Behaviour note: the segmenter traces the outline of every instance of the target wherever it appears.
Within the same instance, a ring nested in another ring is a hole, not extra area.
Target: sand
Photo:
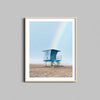
[[[62,65],[51,67],[53,66],[46,66],[43,64],[30,64],[30,77],[72,77],[72,66],[70,65]]]

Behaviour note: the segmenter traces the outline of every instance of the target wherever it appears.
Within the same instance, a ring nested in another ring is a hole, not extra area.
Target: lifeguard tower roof
[[[42,52],[53,51],[62,52],[60,50],[52,49],[47,49],[49,50],[45,50]]]

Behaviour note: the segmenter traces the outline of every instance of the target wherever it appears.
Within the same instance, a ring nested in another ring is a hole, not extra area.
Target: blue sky
[[[41,51],[46,50],[52,48],[52,45],[54,41],[55,43],[55,38],[57,38],[57,33],[58,35],[57,30],[58,30],[60,25],[61,25],[61,22],[30,22],[30,49],[29,47],[30,55],[30,59],[29,57],[30,63],[44,63],[43,60],[43,52]],[[68,25],[64,30],[59,33],[62,34],[62,35],[59,40],[59,44],[56,44],[59,46],[54,48],[57,49],[61,50],[62,59],[61,63],[64,64],[72,64],[72,42],[73,44],[72,39],[72,22],[66,22]]]

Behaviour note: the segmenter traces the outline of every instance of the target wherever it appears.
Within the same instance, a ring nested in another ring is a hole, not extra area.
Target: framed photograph
[[[77,18],[75,17],[26,17],[25,20],[25,82],[75,82],[77,79],[77,38]]]

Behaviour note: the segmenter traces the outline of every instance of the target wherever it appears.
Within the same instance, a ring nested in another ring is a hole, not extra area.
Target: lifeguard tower
[[[60,52],[60,50],[52,49],[50,49],[42,51],[45,53],[44,56],[44,63],[45,61],[47,66],[47,62],[51,62],[51,66],[54,66],[55,64],[59,65],[61,60],[61,55],[58,55],[58,52]]]

